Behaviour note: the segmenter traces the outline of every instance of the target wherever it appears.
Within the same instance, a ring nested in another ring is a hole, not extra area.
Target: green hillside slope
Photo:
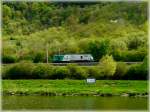
[[[39,2],[4,2],[2,6],[3,12],[3,17],[2,15],[3,23],[2,29],[3,31],[3,36],[2,40],[3,44],[3,57],[2,59],[3,63],[10,63],[17,62],[23,60],[29,60],[35,62],[46,62],[46,48],[48,45],[49,55],[49,61],[51,61],[52,56],[60,51],[61,54],[72,53],[89,53],[93,55],[95,60],[98,61],[102,56],[107,54],[111,54],[116,61],[142,61],[147,54],[147,39],[148,33],[147,29],[148,23],[148,15],[147,11],[148,3],[146,2],[113,2],[85,3],[61,3]]]

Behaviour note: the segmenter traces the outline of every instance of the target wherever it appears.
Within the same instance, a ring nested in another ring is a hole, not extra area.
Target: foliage
[[[45,57],[44,53],[42,53],[38,52],[35,56],[33,60],[34,63],[43,62],[44,62],[45,58]]]
[[[2,59],[2,63],[13,63],[17,62],[17,57],[15,56],[7,55],[3,55]]]
[[[113,61],[111,56],[106,56],[102,58],[104,61],[100,62],[100,65],[94,66],[79,66],[75,64],[70,64],[66,66],[53,66],[49,64],[42,63],[38,63],[34,64],[30,62],[26,62],[26,61],[15,64],[6,65],[2,66],[2,78],[5,79],[85,79],[89,77],[94,77],[94,78],[102,80],[103,79],[138,79],[143,80],[147,79],[148,75],[147,61],[143,61],[145,62],[143,64],[131,65],[126,65],[122,63],[117,63],[117,64]],[[116,69],[115,71],[113,70]],[[112,65],[113,63],[113,67]]]
[[[101,60],[100,58],[99,64],[101,71],[104,76],[113,76],[116,70],[116,62],[114,61],[112,56],[106,55],[104,57],[103,56]]]
[[[147,54],[147,50],[146,49],[148,48],[144,47],[140,47],[142,48],[139,47],[138,49],[134,50],[136,49],[130,50],[126,51],[128,50],[120,50],[118,49],[113,51],[112,54],[115,60],[120,61],[131,62],[135,62],[133,61],[137,62],[135,61],[139,62],[137,61],[143,61],[144,58]]]
[[[114,75],[114,79],[123,79],[123,78],[127,72],[128,71],[128,67],[125,63],[119,62],[121,63],[117,63],[116,70]]]
[[[53,73],[51,77],[49,78],[54,79],[59,79],[70,78],[68,77],[69,73],[69,70],[65,67],[55,67],[53,71]]]
[[[28,79],[32,78],[30,79],[34,78],[32,74],[33,66],[33,64],[29,62],[20,62],[22,63],[18,63],[11,67],[6,74],[7,74],[7,77],[5,78],[18,79]]]
[[[147,50],[146,52],[145,48],[143,49],[144,48],[136,50],[131,50],[127,52],[124,52],[123,56],[124,54],[124,60],[127,61],[142,61],[147,54]]]
[[[87,68],[87,71],[88,77],[93,77],[97,79],[105,79],[103,74],[101,73],[101,69],[100,68],[96,66],[97,67],[91,67]]]
[[[103,40],[101,41],[96,41],[89,43],[89,48],[88,48],[90,53],[93,55],[94,59],[96,59],[96,61],[102,57],[104,55],[108,54],[109,52],[109,40]]]
[[[146,39],[144,36],[145,36],[144,33],[140,32],[142,33],[139,32],[135,34],[133,33],[132,35],[132,32],[130,36],[129,34],[130,37],[128,37],[128,48],[131,49],[136,49],[140,46],[143,46],[146,42],[145,38]]]
[[[81,3],[63,2],[59,3],[41,2],[3,2],[2,6],[3,16],[2,15],[3,24],[2,28],[3,36],[2,40],[3,44],[3,55],[4,59],[3,63],[7,63],[19,61],[24,60],[28,60],[32,61],[36,63],[41,62],[46,62],[46,48],[48,43],[49,58],[49,62],[51,62],[53,55],[60,53],[62,54],[79,53],[89,53],[93,55],[95,61],[97,61],[105,55],[108,54],[112,55],[116,61],[142,61],[147,53],[147,38],[148,32],[147,28],[148,24],[147,17],[147,7],[148,7],[146,2],[139,2],[141,3],[133,2],[130,4],[127,2],[117,2]],[[140,47],[144,50],[139,50]]]
[[[51,78],[51,77],[53,73],[53,66],[49,65],[45,64],[47,65],[40,63],[36,65],[33,70],[32,74],[34,78],[39,79],[47,79]]]
[[[82,69],[78,66],[75,64],[68,64],[67,67],[69,71],[69,78],[74,79],[82,79],[86,78],[86,71]]]
[[[123,78],[127,79],[134,80],[136,79],[141,80],[147,80],[148,78],[148,61],[146,56],[144,60],[143,59],[143,64],[139,65],[133,65],[131,66],[126,74],[127,75]]]

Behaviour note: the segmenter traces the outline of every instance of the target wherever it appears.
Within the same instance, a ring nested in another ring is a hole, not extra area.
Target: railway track
[[[94,66],[100,64],[99,62],[76,62],[72,63],[47,63],[55,66],[65,66],[69,64],[76,64],[82,66]],[[135,64],[140,64],[144,62],[122,62],[128,64],[128,65]],[[10,64],[2,64],[3,66],[8,65],[12,65]],[[119,63],[118,61],[117,63]],[[15,64],[14,62],[13,64]],[[46,64],[46,63],[45,62],[45,64]]]
[[[57,66],[66,66],[68,64],[76,64],[82,66],[94,66],[100,64],[99,62],[78,62],[76,63],[51,63],[52,65]],[[141,64],[143,62],[122,62],[127,64],[129,65],[134,64]],[[119,63],[118,61],[117,63]]]

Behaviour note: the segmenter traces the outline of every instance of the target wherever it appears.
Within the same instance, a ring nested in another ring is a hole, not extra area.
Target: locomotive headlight
[[[91,55],[91,60],[93,60],[93,57]]]

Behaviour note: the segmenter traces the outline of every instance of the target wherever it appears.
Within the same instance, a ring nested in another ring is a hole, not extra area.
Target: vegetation
[[[131,79],[144,80],[148,79],[148,71],[147,58],[145,58],[143,63],[139,64],[129,65],[127,65],[123,63],[116,63],[112,58],[112,56],[109,56],[107,55],[101,59],[101,64],[94,66],[81,66],[74,64],[69,64],[66,66],[55,66],[48,64],[43,63],[39,63],[35,64],[31,62],[27,62],[25,61],[18,63],[8,65],[4,65],[2,70],[2,78],[5,79],[85,79],[89,77],[93,77],[97,79],[126,79]]]
[[[72,53],[89,53],[93,55],[95,61],[99,61],[101,58],[107,54],[113,56],[114,60],[119,61],[142,61],[147,54],[147,50],[148,46],[147,44],[148,28],[148,10],[147,12],[148,2],[111,2],[79,3],[75,3],[69,2],[65,3],[37,2],[3,2],[2,7],[3,14],[2,18],[3,22],[2,30],[3,34],[2,43],[3,41],[2,63],[14,63],[19,62],[23,60],[29,60],[35,63],[46,62],[46,49],[48,44],[49,58],[49,62],[51,62],[53,55],[58,54],[59,50],[61,54]]]
[[[123,79],[123,76],[124,78],[127,73],[129,66],[128,66],[124,63],[123,62],[119,62],[118,64],[117,62],[116,70],[114,76],[115,79]]]
[[[148,79],[148,61],[146,56],[143,63],[144,64],[138,65],[132,65],[129,69],[125,77],[125,79],[133,79],[131,80],[138,79]]]
[[[128,81],[130,80],[125,81],[119,80],[120,81],[112,80],[97,80],[95,84],[88,84],[87,85],[86,80],[4,80],[2,81],[3,89],[3,94],[12,95],[35,95],[33,94],[42,95],[98,95],[103,96],[122,95],[130,96],[141,95],[148,95],[148,82],[146,81]]]
[[[116,63],[113,59],[112,56],[105,55],[107,56],[103,57],[102,58],[100,61],[100,67],[101,71],[104,76],[109,76],[107,77],[112,76],[113,76],[116,70]]]

